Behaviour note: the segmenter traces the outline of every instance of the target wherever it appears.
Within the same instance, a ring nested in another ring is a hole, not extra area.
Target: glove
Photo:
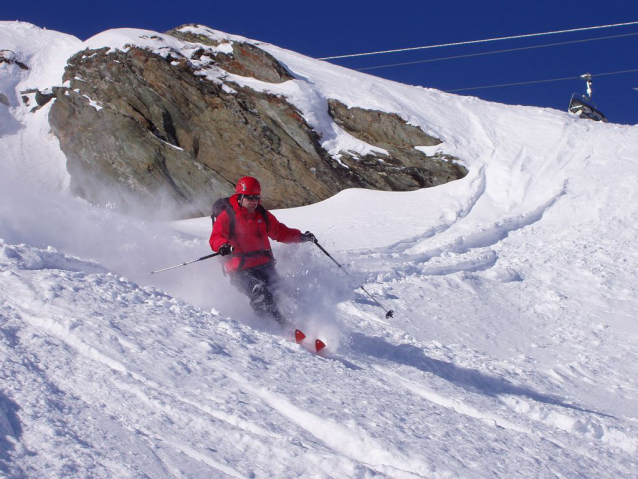
[[[218,251],[221,256],[225,256],[230,254],[233,250],[232,246],[228,243],[225,243],[220,247]]]
[[[304,242],[311,242],[315,243],[317,240],[314,234],[309,231],[307,231],[301,235],[301,241]]]

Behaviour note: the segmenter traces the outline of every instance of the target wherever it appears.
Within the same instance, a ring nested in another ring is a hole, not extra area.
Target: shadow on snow
[[[11,437],[15,440],[20,440],[22,433],[22,428],[17,413],[20,408],[17,404],[0,391],[0,472],[10,472],[10,467],[11,460],[10,453],[14,448],[14,442],[8,438]]]
[[[603,413],[579,407],[569,403],[555,396],[540,393],[526,387],[516,385],[502,378],[488,375],[474,370],[457,366],[451,363],[427,357],[423,349],[407,344],[393,345],[378,337],[369,337],[359,333],[353,333],[351,348],[353,352],[413,367],[427,373],[431,373],[468,391],[492,397],[503,395],[521,396],[538,402],[607,417],[614,417]]]

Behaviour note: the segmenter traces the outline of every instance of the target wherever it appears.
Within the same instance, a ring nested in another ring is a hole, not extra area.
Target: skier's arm
[[[300,230],[287,227],[285,224],[281,223],[269,212],[267,212],[268,218],[268,236],[273,240],[285,243],[296,243],[302,241],[302,234]]]
[[[231,242],[228,238],[229,234],[229,220],[227,212],[223,211],[215,221],[214,223],[212,232],[209,241],[212,250],[219,253],[219,248],[223,245]]]

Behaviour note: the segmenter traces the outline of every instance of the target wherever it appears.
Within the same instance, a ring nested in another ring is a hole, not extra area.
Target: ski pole
[[[372,300],[373,302],[386,312],[385,318],[391,318],[394,314],[394,310],[387,310],[379,301],[374,298],[372,294],[367,291],[361,284],[359,288],[363,290]],[[320,245],[315,238],[314,244],[327,256],[343,271],[350,276],[350,273],[340,264]]]
[[[195,260],[172,266],[147,273],[144,275],[150,275],[161,272],[180,267],[188,265],[197,262],[211,258],[219,255],[221,253],[214,253],[209,255],[201,257]]]

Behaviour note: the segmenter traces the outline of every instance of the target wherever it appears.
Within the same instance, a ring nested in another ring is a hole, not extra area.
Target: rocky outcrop
[[[329,114],[340,127],[356,138],[387,151],[389,155],[367,155],[363,157],[353,157],[347,154],[341,159],[351,166],[353,162],[365,164],[368,168],[365,180],[380,189],[387,189],[388,184],[392,190],[403,191],[435,186],[464,177],[467,173],[466,169],[456,163],[456,158],[442,154],[429,156],[414,148],[420,146],[435,146],[441,144],[440,140],[427,134],[417,127],[410,125],[396,114],[358,108],[348,108],[343,104],[335,100],[329,100]]]
[[[242,76],[251,77],[269,83],[283,83],[294,78],[273,56],[251,44],[239,42],[230,42],[232,53],[218,52],[214,58],[214,63],[225,71]],[[193,33],[182,29],[190,26],[197,27],[197,25],[186,25],[166,33],[187,42],[215,47],[220,46],[220,41],[211,38],[203,34]],[[198,60],[208,52],[201,47],[191,55],[192,59]]]
[[[29,107],[30,101],[30,97],[33,96],[36,102],[36,106],[30,110],[32,112],[36,111],[56,97],[55,94],[49,90],[41,91],[38,89],[28,89],[26,90],[20,91],[21,97],[24,105]]]
[[[0,50],[0,63],[6,63],[10,65],[13,64],[17,65],[18,67],[24,70],[29,70],[28,66],[19,60],[18,59],[18,55],[14,52],[10,50]]]
[[[189,56],[174,51],[167,55],[133,46],[124,50],[84,50],[70,59],[63,79],[69,86],[54,88],[55,100],[49,115],[50,123],[66,156],[73,192],[95,203],[110,203],[130,212],[151,210],[160,216],[179,217],[207,215],[214,199],[231,193],[237,178],[246,175],[258,176],[266,191],[265,206],[269,208],[298,206],[320,201],[348,187],[406,190],[437,184],[464,176],[464,172],[447,157],[428,158],[412,147],[434,144],[438,141],[393,115],[357,109],[349,109],[335,101],[326,106],[335,122],[352,135],[387,150],[390,155],[358,157],[344,153],[338,162],[321,147],[319,135],[308,125],[299,111],[283,97],[238,86],[226,72],[270,83],[290,81],[293,77],[275,58],[254,45],[234,41],[219,50],[219,40],[177,29],[169,33],[183,41],[193,43]]]
[[[126,52],[85,51],[70,59],[65,79],[70,81],[70,88],[56,89],[56,101],[50,112],[50,122],[66,155],[73,191],[92,201],[118,203],[130,210],[139,202],[188,215],[208,214],[213,199],[230,194],[237,179],[245,174],[257,176],[268,189],[269,207],[292,206],[318,201],[339,191],[336,171],[331,160],[320,148],[316,135],[306,124],[297,110],[281,98],[232,85],[232,89],[196,76],[189,64],[172,62],[143,49],[133,48]]]

